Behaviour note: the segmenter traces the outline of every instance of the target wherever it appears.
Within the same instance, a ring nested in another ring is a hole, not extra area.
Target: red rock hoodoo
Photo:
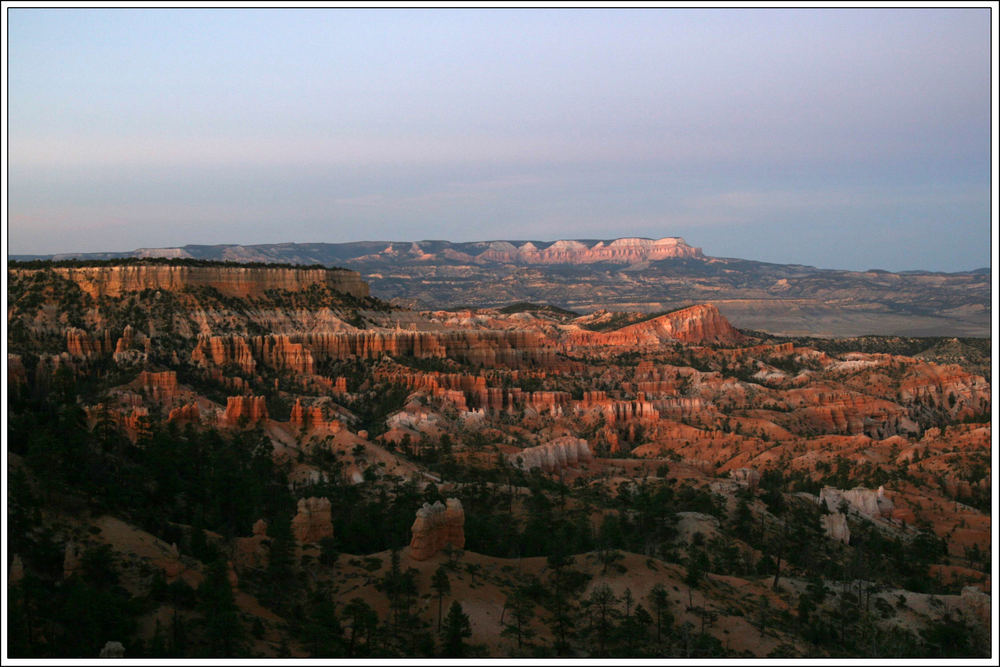
[[[410,547],[410,556],[416,560],[428,560],[447,545],[459,550],[465,546],[464,525],[464,511],[460,501],[450,497],[443,506],[439,501],[431,505],[426,503],[417,511],[415,520],[411,528],[412,536]]]
[[[264,396],[232,396],[227,398],[227,406],[223,418],[223,422],[229,425],[237,425],[243,417],[250,423],[254,423],[268,419],[268,413]]]

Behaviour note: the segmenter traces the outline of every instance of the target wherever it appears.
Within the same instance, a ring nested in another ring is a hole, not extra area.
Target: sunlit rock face
[[[721,313],[716,306],[709,304],[699,304],[608,332],[599,332],[580,329],[568,338],[568,343],[576,347],[603,346],[638,348],[660,345],[665,342],[672,341],[695,344],[716,343],[734,344],[745,338]]]

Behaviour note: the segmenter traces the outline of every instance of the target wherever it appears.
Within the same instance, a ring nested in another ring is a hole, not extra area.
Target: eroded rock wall
[[[174,291],[180,291],[188,287],[211,287],[226,296],[241,297],[261,297],[268,290],[302,291],[314,285],[320,285],[361,298],[369,296],[368,286],[357,272],[343,269],[228,266],[180,266],[135,264],[135,265],[79,267],[52,267],[52,271],[73,282],[92,297],[116,296],[148,289]],[[15,269],[14,273],[29,273],[32,269]]]

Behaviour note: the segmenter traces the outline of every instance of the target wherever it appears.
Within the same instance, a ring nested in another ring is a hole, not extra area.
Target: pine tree
[[[613,622],[619,613],[616,607],[618,600],[608,585],[604,584],[593,590],[588,602],[597,615],[597,622],[596,626],[598,643],[598,655],[603,657],[606,653],[606,646],[614,627]]]
[[[504,627],[501,633],[502,636],[512,636],[516,637],[519,650],[523,648],[524,639],[529,639],[534,635],[534,631],[530,629],[530,622],[534,615],[534,606],[521,589],[517,588],[511,597],[506,600],[505,611],[509,611],[511,620],[503,623]]]
[[[350,635],[347,650],[348,657],[354,657],[357,646],[358,637],[364,634],[366,653],[372,640],[372,634],[378,623],[378,614],[362,599],[356,596],[344,607],[344,615],[350,624]]]
[[[658,646],[662,640],[662,631],[665,627],[669,628],[673,621],[672,615],[669,611],[669,606],[670,600],[666,589],[662,584],[658,583],[652,589],[649,595],[649,599],[656,613],[657,639]]]
[[[453,601],[450,607],[449,612],[444,622],[442,633],[444,644],[443,648],[445,657],[465,657],[468,647],[463,640],[472,636],[471,627],[468,615],[464,613],[461,604],[457,601]]]
[[[445,569],[442,564],[436,570],[432,578],[431,586],[437,592],[439,605],[438,626],[437,630],[440,634],[442,622],[442,607],[444,595],[450,592],[450,583]]]
[[[199,607],[204,617],[206,637],[209,643],[209,652],[212,657],[232,657],[242,651],[244,632],[227,575],[227,568],[223,559],[218,559],[209,565],[205,578],[198,590],[200,600]]]

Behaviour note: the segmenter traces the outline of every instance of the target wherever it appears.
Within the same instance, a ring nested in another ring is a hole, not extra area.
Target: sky
[[[990,266],[990,17],[988,9],[402,9],[10,9],[8,18],[8,253],[23,254],[116,251],[190,244],[446,240],[681,237],[710,255],[846,269],[958,271]]]

